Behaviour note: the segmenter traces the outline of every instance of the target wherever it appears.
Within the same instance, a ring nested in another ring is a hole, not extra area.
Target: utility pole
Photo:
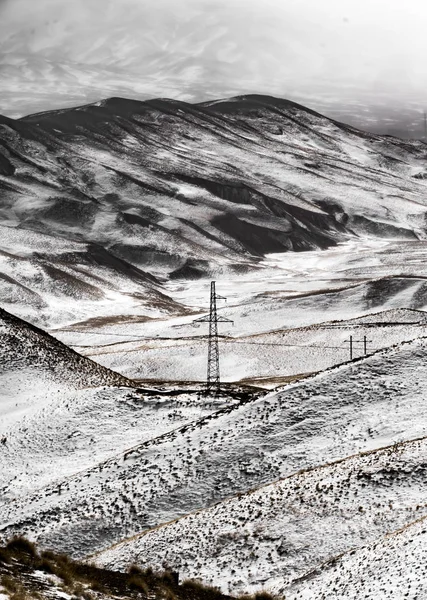
[[[219,353],[218,330],[218,322],[225,322],[232,323],[234,322],[223,317],[218,317],[216,301],[219,299],[227,300],[225,298],[216,294],[215,281],[212,281],[210,292],[210,314],[194,321],[194,323],[209,323],[208,352],[207,364],[206,395],[219,395],[220,391],[220,374]]]
[[[350,361],[354,360],[353,359],[354,349],[354,345],[357,344],[362,344],[363,342],[364,355],[367,356],[367,345],[369,341],[366,335],[365,335],[362,340],[355,340],[351,335],[349,339]]]

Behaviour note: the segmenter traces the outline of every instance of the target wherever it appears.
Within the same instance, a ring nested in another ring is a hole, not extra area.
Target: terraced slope
[[[135,447],[97,466],[4,506],[2,512],[2,533],[7,536],[18,530],[39,539],[43,545],[58,547],[78,555],[91,554],[125,538],[198,509],[207,507],[238,493],[291,474],[299,469],[322,464],[362,450],[373,449],[399,439],[409,439],[426,434],[424,365],[426,356],[425,341],[421,340],[336,369],[258,400],[222,410],[211,416]]]

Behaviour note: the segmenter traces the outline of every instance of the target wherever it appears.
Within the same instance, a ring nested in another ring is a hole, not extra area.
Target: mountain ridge
[[[18,120],[0,119],[0,187],[2,194],[0,213],[5,226],[87,243],[89,257],[95,247],[158,280],[212,277],[216,274],[256,268],[268,253],[324,249],[357,237],[411,239],[425,239],[427,215],[425,196],[426,148],[422,142],[398,140],[358,131],[290,101],[258,95],[248,95],[196,105],[164,98],[139,102],[116,97],[79,107],[30,115]],[[135,282],[135,276],[129,271],[128,282]]]

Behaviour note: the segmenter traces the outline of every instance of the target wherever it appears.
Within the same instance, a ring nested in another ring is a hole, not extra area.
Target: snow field
[[[300,472],[285,479],[224,501],[208,509],[192,514],[119,544],[95,557],[98,564],[109,568],[125,570],[132,564],[159,569],[168,568],[179,572],[182,578],[196,578],[221,587],[225,593],[254,592],[265,588],[274,590],[287,599],[289,587],[295,579],[302,578],[314,568],[341,553],[375,540],[391,530],[405,525],[427,513],[423,491],[427,475],[425,465],[427,442],[426,438],[419,441],[404,443],[353,457],[322,467]]]
[[[380,598],[386,600],[420,600],[427,596],[427,574],[426,570],[427,536],[426,517],[416,522],[365,547],[351,551],[320,567],[307,578],[297,583],[289,592],[286,597],[292,600],[358,600],[362,598],[373,600]]]
[[[59,547],[80,556],[91,554],[123,539],[250,489],[289,475],[303,468],[319,465],[365,450],[427,435],[425,423],[425,382],[422,376],[425,359],[425,342],[420,340],[389,351],[385,351],[360,362],[333,369],[309,380],[290,386],[261,399],[225,409],[126,451],[94,467],[4,505],[2,535],[7,536],[18,530],[38,539],[45,546]]]

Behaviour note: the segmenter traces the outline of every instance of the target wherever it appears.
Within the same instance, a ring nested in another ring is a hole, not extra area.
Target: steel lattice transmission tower
[[[210,314],[194,321],[194,323],[209,323],[208,351],[206,389],[206,396],[211,394],[218,395],[220,392],[220,373],[219,352],[218,329],[218,322],[224,322],[233,323],[233,321],[217,315],[217,306],[216,301],[219,299],[225,300],[227,299],[216,294],[215,282],[212,280],[210,295]]]

